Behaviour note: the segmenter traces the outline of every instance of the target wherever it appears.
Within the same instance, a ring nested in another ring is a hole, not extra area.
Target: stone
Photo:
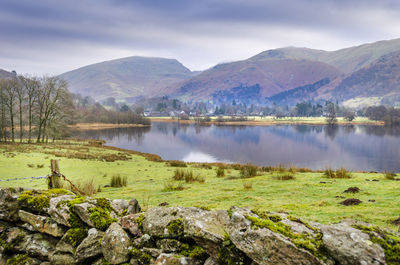
[[[76,248],[73,247],[69,241],[67,237],[68,237],[68,234],[66,233],[57,244],[56,247],[56,252],[63,253],[68,253],[74,255],[75,253]]]
[[[210,257],[205,261],[204,265],[219,265],[219,264],[214,258]]]
[[[134,239],[133,243],[137,248],[150,247],[148,248],[154,247],[154,243],[152,239],[148,234],[145,234],[140,237],[135,239]]]
[[[137,224],[136,219],[141,215],[139,214],[130,214],[121,218],[119,223],[123,228],[131,233],[134,237],[141,236],[141,231],[140,231],[138,223]]]
[[[157,248],[161,249],[162,251],[167,253],[174,252],[178,252],[182,244],[180,241],[173,239],[159,239],[161,240],[157,240],[156,244]]]
[[[72,195],[63,195],[61,196],[55,197],[50,199],[50,206],[48,212],[48,213],[52,218],[54,221],[65,226],[70,227],[71,227],[70,223],[68,221],[69,217],[70,217],[68,204],[64,203],[60,203],[64,201],[69,201],[73,200],[76,196]]]
[[[90,221],[90,216],[89,209],[95,207],[95,205],[87,202],[82,202],[84,203],[76,204],[75,204],[73,208],[74,212],[78,215],[81,220],[90,226],[93,227],[95,226],[91,220]]]
[[[155,248],[142,248],[141,251],[148,254],[154,258],[158,258],[157,257],[162,254],[162,250]]]
[[[320,225],[321,232],[323,233],[323,238],[322,238],[324,246],[329,254],[331,256],[339,263],[343,265],[360,264],[386,264],[384,251],[381,246],[370,241],[369,235],[366,234],[359,230],[352,227],[345,223],[338,223],[340,224],[326,225]]]
[[[50,256],[50,260],[52,265],[72,265],[76,264],[74,258],[75,257],[71,254],[65,253],[59,253],[57,252]]]
[[[98,230],[94,228],[90,228],[88,232],[88,235],[81,243],[77,248],[75,254],[75,259],[77,263],[83,262],[87,260],[91,260],[96,258],[97,257],[101,256],[102,252],[101,246],[100,242],[101,242],[104,236],[104,232]]]
[[[24,254],[16,254],[9,257],[5,258],[4,259],[4,264],[0,258],[0,264],[3,265],[3,264],[6,265],[37,265],[41,264],[41,261],[35,258],[29,257],[28,255]]]
[[[44,233],[51,235],[55,237],[61,237],[65,234],[66,230],[55,222],[49,220],[47,217],[33,214],[22,210],[21,211],[20,209],[18,214],[21,220],[22,221],[31,225],[35,230],[39,232]]]
[[[122,215],[125,210],[125,214],[129,206],[129,202],[125,200],[121,199],[115,199],[111,201],[111,207],[117,214]]]
[[[19,220],[18,212],[19,208],[19,207],[16,194],[15,196],[10,189],[0,189],[0,220],[2,220],[12,222]]]
[[[112,223],[109,227],[105,233],[104,237],[101,244],[102,252],[106,260],[112,264],[117,264],[125,262],[129,260],[129,253],[130,239],[128,235],[118,223]]]
[[[133,198],[129,201],[129,205],[127,209],[127,214],[134,214],[139,213],[141,212],[141,208],[138,202],[135,198]]]
[[[254,229],[251,228],[251,221],[246,218],[246,216],[255,216],[249,211],[244,211],[240,209],[230,209],[233,210],[231,221],[232,221],[232,226],[229,232],[230,240],[237,248],[248,256],[252,260],[259,264],[263,264],[267,265],[271,264],[287,264],[320,265],[324,263],[308,252],[298,248],[284,236],[278,233],[273,232],[266,228]]]
[[[37,233],[35,234],[27,235],[24,240],[24,249],[27,254],[30,255],[37,257],[43,260],[48,260],[50,255],[54,252],[57,241],[57,240],[51,237],[44,234],[41,234]]]
[[[184,256],[173,254],[165,254],[163,253],[156,259],[154,264],[157,265],[201,265],[204,263]]]

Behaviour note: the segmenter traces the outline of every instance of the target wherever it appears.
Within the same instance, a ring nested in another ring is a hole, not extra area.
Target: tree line
[[[68,125],[80,122],[130,123],[134,123],[149,124],[149,120],[144,118],[142,114],[133,111],[128,108],[122,110],[108,110],[99,104],[86,102],[80,95],[69,94],[67,82],[59,77],[51,76],[38,77],[26,75],[15,75],[10,78],[0,79],[0,141],[4,142],[8,141],[15,142],[17,138],[21,143],[23,138],[27,138],[29,142],[44,142],[50,139],[58,139],[67,137],[69,133]]]
[[[43,142],[50,137],[54,138],[59,137],[66,131],[66,125],[68,122],[70,111],[74,109],[71,96],[67,89],[67,83],[58,77],[48,76],[40,78],[31,76],[16,75],[13,77],[0,80],[0,137],[1,141],[10,141],[14,142],[18,134],[19,141],[22,141],[23,137],[27,137],[29,142],[34,140],[37,142]],[[34,133],[35,131],[35,139],[33,139]]]

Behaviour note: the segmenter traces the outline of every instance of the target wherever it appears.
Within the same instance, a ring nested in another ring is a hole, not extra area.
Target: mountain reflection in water
[[[400,128],[392,127],[352,125],[346,126],[283,125],[267,126],[227,126],[219,125],[201,126],[193,124],[165,123],[154,123],[151,127],[123,128],[76,132],[75,136],[86,138],[105,139],[108,145],[160,155],[163,159],[202,162],[224,162],[251,163],[259,165],[270,165],[283,164],[316,169],[322,169],[328,166],[335,168],[344,167],[350,170],[375,171],[400,171]]]

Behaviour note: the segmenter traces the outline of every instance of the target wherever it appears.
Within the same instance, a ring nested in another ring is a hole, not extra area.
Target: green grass
[[[127,178],[127,186],[119,188],[106,187],[94,196],[127,199],[135,197],[144,208],[155,206],[163,202],[168,202],[170,206],[199,206],[214,209],[227,209],[234,205],[253,209],[273,211],[284,211],[309,221],[317,221],[323,223],[337,222],[344,218],[351,218],[369,222],[381,226],[395,228],[390,222],[400,216],[400,182],[387,179],[383,173],[362,173],[352,172],[351,179],[327,179],[322,172],[293,173],[295,179],[286,181],[276,177],[280,173],[259,171],[257,176],[250,178],[252,189],[243,189],[243,181],[240,177],[240,170],[225,168],[225,177],[216,177],[216,165],[209,168],[190,163],[185,169],[192,171],[194,175],[204,176],[205,182],[201,183],[196,182],[183,184],[184,190],[165,190],[165,183],[173,181],[178,185],[180,181],[174,181],[173,178],[176,167],[169,166],[167,162],[156,162],[148,161],[145,157],[120,150],[112,150],[100,147],[90,146],[84,142],[76,142],[65,144],[59,142],[55,145],[22,145],[0,144],[0,179],[43,176],[49,173],[50,159],[59,159],[61,172],[76,184],[83,181],[93,178],[96,186],[110,185],[111,176],[118,175]],[[95,157],[101,155],[123,154],[129,159],[110,162],[101,161],[90,159],[78,159],[59,157],[43,153],[55,149],[59,152],[72,152],[79,149],[84,150]],[[0,187],[16,187],[20,186],[30,188],[47,189],[46,179],[35,180],[1,181]],[[347,198],[357,198],[364,202],[359,205],[355,206],[343,206],[338,203]],[[348,187],[359,187],[361,191],[355,194],[343,193]],[[28,166],[37,165],[45,164],[44,168]],[[366,179],[377,179],[380,181],[366,181]],[[341,195],[345,198],[334,198]]]

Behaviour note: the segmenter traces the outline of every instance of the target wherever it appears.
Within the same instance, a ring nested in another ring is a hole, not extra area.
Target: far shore
[[[134,124],[121,124],[103,123],[78,123],[76,124],[67,126],[75,130],[99,130],[103,129],[120,128],[139,127],[148,127],[152,125]]]
[[[184,120],[172,117],[147,117],[153,122],[178,122],[184,124],[192,124],[196,123],[210,125],[212,124],[217,125],[242,125],[257,126],[280,125],[288,125],[292,124],[305,125],[327,125],[325,118],[319,117],[291,117],[279,119],[269,116],[265,117],[248,117],[248,120],[244,121],[228,121],[218,122],[214,116],[210,122],[199,122],[192,118],[188,120]],[[384,125],[383,121],[372,121],[367,118],[363,117],[359,117],[354,120],[350,122],[343,119],[344,118],[339,117],[336,125]]]

